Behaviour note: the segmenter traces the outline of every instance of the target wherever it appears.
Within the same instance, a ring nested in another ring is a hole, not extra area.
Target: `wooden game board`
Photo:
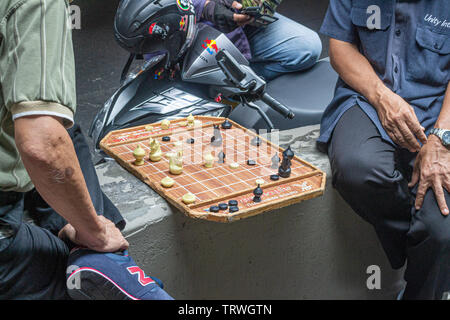
[[[160,123],[152,124],[153,130],[148,132],[145,125],[110,132],[100,143],[100,147],[121,165],[157,192],[174,206],[191,217],[221,222],[230,222],[259,214],[263,212],[283,207],[322,195],[324,191],[326,177],[324,172],[296,156],[292,160],[292,172],[290,178],[281,178],[277,181],[270,180],[270,175],[277,174],[277,169],[272,169],[272,156],[277,152],[281,160],[283,149],[262,137],[260,146],[252,146],[251,141],[257,134],[230,120],[233,127],[227,130],[221,129],[223,145],[215,148],[211,143],[215,124],[219,125],[226,119],[213,117],[196,117],[197,124],[195,128],[184,127],[179,124],[187,119],[171,120],[171,129],[161,130]],[[148,159],[149,149],[149,138],[159,139],[163,154],[175,151],[174,141],[183,141],[184,165],[182,174],[177,176],[169,173],[169,162],[165,156],[160,162],[152,162]],[[237,199],[239,206],[239,211],[231,214],[228,210],[215,213],[209,211],[209,206]],[[209,150],[216,158],[220,151],[226,152],[225,164],[215,163],[211,169],[203,166],[203,154]],[[139,143],[146,150],[147,154],[143,167],[134,165],[133,151]],[[264,192],[261,203],[253,202],[253,190],[257,187],[255,181],[262,178],[266,182],[261,186]],[[172,188],[163,188],[159,182],[166,176],[172,177],[176,182]],[[196,196],[196,203],[189,205],[183,204],[181,197],[189,192]],[[240,164],[239,168],[233,170],[228,166],[232,161]],[[171,136],[171,142],[164,142],[160,139],[164,136]],[[247,159],[255,160],[257,165],[251,166],[247,165]],[[191,137],[196,141],[192,145],[187,142]]]

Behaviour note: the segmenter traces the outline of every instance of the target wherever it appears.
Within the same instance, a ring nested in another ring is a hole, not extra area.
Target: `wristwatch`
[[[434,128],[430,130],[430,134],[432,134],[440,138],[441,141],[444,146],[448,148],[449,146],[450,148],[450,130],[437,128]]]

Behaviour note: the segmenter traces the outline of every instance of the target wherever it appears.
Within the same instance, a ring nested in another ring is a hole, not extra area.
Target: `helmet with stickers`
[[[191,0],[122,0],[119,5],[115,18],[114,29],[115,38],[121,46],[132,54],[136,55],[165,53],[167,56],[167,66],[176,64],[185,53],[192,43],[195,38],[197,30],[194,7]]]

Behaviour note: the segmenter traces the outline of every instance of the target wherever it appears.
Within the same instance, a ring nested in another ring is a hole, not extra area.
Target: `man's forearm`
[[[37,117],[27,117],[16,119],[15,124],[15,139],[24,164],[36,188],[45,201],[71,224],[78,232],[82,233],[83,238],[91,240],[93,246],[102,246],[103,225],[99,222],[94,208],[71,140],[66,130],[56,118],[44,116]]]
[[[435,125],[436,128],[446,129],[450,129],[450,83],[449,83],[446,90],[446,93],[442,107],[442,108],[437,121]]]
[[[392,92],[384,84],[377,75],[367,59],[361,54],[355,45],[342,41],[334,39],[330,39],[330,46],[329,50],[330,54],[330,60],[333,67],[344,82],[361,94],[376,108],[384,95],[388,92]]]

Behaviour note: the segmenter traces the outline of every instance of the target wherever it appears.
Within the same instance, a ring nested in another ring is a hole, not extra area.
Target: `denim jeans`
[[[305,70],[313,66],[319,58],[322,50],[322,43],[317,33],[310,29],[290,19],[279,14],[274,14],[279,20],[264,28],[245,27],[245,32],[249,41],[252,55],[251,64],[252,69],[268,81],[273,79],[285,73]]]

